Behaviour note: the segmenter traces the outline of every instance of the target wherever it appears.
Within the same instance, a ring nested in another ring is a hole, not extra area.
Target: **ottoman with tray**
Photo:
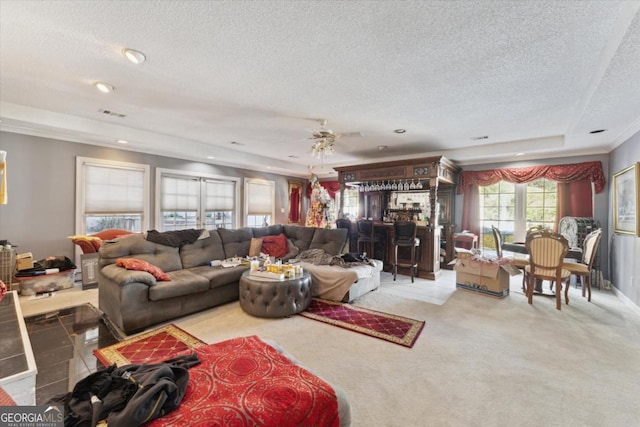
[[[280,317],[287,317],[305,310],[311,302],[311,278],[309,273],[305,271],[300,275],[282,279],[265,276],[252,275],[250,271],[244,271],[239,282],[239,299],[241,308],[247,313],[259,317],[275,318]]]

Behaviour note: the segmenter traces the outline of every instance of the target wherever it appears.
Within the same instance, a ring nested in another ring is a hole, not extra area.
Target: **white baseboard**
[[[637,305],[625,295],[621,292],[616,287],[612,285],[611,288],[616,296],[627,306],[633,310],[639,317],[640,315],[640,307]]]

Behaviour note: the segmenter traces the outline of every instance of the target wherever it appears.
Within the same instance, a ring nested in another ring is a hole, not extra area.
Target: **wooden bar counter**
[[[420,246],[417,254],[418,264],[418,268],[417,277],[434,280],[440,275],[440,230],[435,230],[428,223],[421,221],[417,221],[417,236],[420,240]],[[395,235],[393,223],[378,221],[374,221],[374,227],[375,231],[381,238],[381,243],[385,247],[383,255],[379,247],[375,253],[376,259],[382,259],[384,266],[384,271],[391,272],[393,268],[394,256],[395,247],[393,243]],[[399,259],[409,259],[409,248],[399,248]],[[409,269],[398,267],[398,273],[404,275],[410,275]]]

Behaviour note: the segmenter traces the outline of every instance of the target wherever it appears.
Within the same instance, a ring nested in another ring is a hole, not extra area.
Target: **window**
[[[149,165],[77,157],[76,162],[76,234],[90,234],[113,228],[139,232],[147,229],[149,224]]]
[[[543,178],[526,184],[515,184],[504,181],[488,186],[480,186],[480,218],[481,232],[480,241],[483,249],[495,249],[491,228],[494,224],[501,232],[505,242],[524,241],[526,237],[526,231],[532,227],[541,225],[548,228],[554,229],[557,205],[557,182]]]
[[[275,182],[259,179],[245,178],[245,201],[246,223],[246,227],[265,227],[271,224],[275,214]]]
[[[234,228],[237,221],[237,210],[235,209],[237,197],[237,179],[233,178],[211,176],[181,171],[158,169],[157,174],[157,195],[158,205],[156,218],[162,218],[161,225],[157,226],[163,231],[167,231],[196,228],[212,229],[217,228]]]
[[[344,218],[350,219],[351,221],[355,221],[358,216],[359,212],[359,191],[357,187],[346,186],[344,190],[343,211]],[[335,205],[339,210],[341,193],[339,191],[336,195]]]

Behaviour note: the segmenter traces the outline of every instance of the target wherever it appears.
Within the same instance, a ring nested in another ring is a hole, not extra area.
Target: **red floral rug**
[[[170,325],[141,334],[112,345],[102,348],[94,350],[94,354],[105,366],[109,366],[115,363],[119,366],[130,364],[157,363],[167,359],[180,352],[206,345],[206,343],[195,337],[171,323]]]
[[[425,324],[425,321],[419,321],[404,317],[380,312],[337,302],[313,298],[307,310],[299,313],[299,315],[384,340],[411,348],[415,343]]]

